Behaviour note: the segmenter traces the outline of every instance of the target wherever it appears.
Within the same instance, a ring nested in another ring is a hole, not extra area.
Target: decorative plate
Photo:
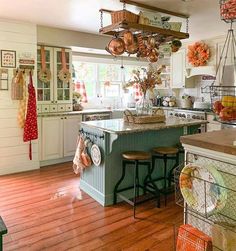
[[[180,176],[180,186],[181,192],[185,200],[189,207],[198,212],[202,214],[212,215],[212,214],[217,212],[223,209],[226,203],[227,199],[227,192],[224,183],[224,181],[220,173],[214,167],[210,166],[201,166],[194,164],[188,164],[182,169]]]
[[[91,148],[91,157],[93,162],[95,166],[99,166],[101,163],[101,152],[99,148],[96,144],[93,144]]]

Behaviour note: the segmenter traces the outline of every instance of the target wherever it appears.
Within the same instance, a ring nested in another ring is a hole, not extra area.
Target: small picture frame
[[[10,50],[1,50],[1,67],[6,68],[16,68],[16,51]]]
[[[8,90],[8,69],[0,68],[0,90]]]

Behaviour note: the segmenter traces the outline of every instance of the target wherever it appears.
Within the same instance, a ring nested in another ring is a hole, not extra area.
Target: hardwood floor
[[[4,250],[15,250],[19,251],[38,250],[55,250],[59,251],[66,250],[84,251],[89,250],[98,250],[111,251],[115,250],[144,251],[150,250],[163,251],[169,251],[174,250],[174,223],[182,221],[182,209],[175,205],[173,201],[168,203],[166,208],[162,205],[161,209],[156,208],[154,200],[138,206],[137,215],[138,219],[133,219],[133,215],[132,207],[124,203],[120,203],[115,206],[107,207],[103,207],[82,191],[82,199],[78,199],[80,192],[78,186],[79,182],[79,178],[72,172],[71,163],[67,163],[43,168],[40,170],[5,176],[0,176],[0,213],[8,228],[9,233],[4,238]]]

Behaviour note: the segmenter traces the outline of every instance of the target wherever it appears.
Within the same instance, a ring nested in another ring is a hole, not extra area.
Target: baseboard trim
[[[71,161],[73,160],[73,156],[71,156],[67,157],[58,159],[48,160],[40,161],[40,167],[51,165],[62,163]]]

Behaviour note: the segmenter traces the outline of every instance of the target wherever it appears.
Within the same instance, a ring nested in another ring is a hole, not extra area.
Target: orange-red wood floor
[[[115,206],[103,207],[82,191],[82,200],[76,198],[79,194],[78,184],[80,179],[72,172],[71,163],[66,163],[43,168],[40,170],[5,176],[0,176],[0,213],[8,228],[9,233],[3,237],[3,243],[4,250],[30,251],[39,250],[58,250],[56,251],[69,250],[83,251],[90,250],[104,250],[111,251],[115,250],[144,251],[150,250],[163,251],[169,251],[173,250],[174,242],[174,229],[173,224],[182,220],[182,209],[175,205],[174,201],[168,202],[167,207],[162,206],[161,209],[156,208],[153,200],[138,206],[137,210],[139,219],[133,219],[133,214],[132,207],[124,203],[120,203]]]

